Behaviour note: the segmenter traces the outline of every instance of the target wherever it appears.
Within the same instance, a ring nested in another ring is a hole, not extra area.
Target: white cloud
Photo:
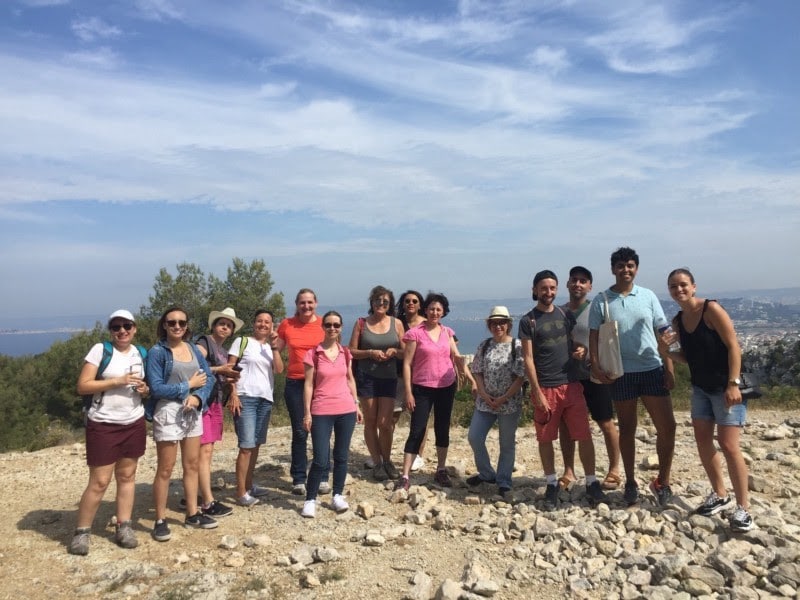
[[[259,90],[259,95],[266,98],[277,98],[290,95],[297,87],[297,81],[290,81],[292,82],[263,84]]]
[[[182,11],[175,7],[175,3],[170,0],[136,0],[136,6],[140,13],[144,18],[157,21],[175,20],[179,20],[184,17]]]
[[[120,36],[123,32],[117,27],[106,23],[103,19],[96,17],[86,17],[73,20],[71,24],[72,30],[79,39],[84,42],[92,42],[98,39],[106,39]]]
[[[556,48],[544,45],[536,48],[530,56],[530,60],[534,65],[543,67],[554,72],[558,72],[568,68],[570,64],[568,59],[566,50],[563,48]]]
[[[107,47],[99,47],[94,49],[72,52],[65,55],[65,62],[82,65],[92,68],[96,68],[110,70],[116,68],[119,63],[119,57],[113,50]]]

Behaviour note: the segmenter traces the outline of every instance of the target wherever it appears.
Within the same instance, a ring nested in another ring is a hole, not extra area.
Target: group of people
[[[138,546],[132,523],[136,466],[145,449],[146,417],[151,419],[158,460],[153,489],[155,516],[152,538],[167,542],[172,535],[165,518],[169,483],[180,446],[184,490],[185,526],[211,530],[234,509],[213,498],[211,468],[214,444],[221,439],[225,405],[233,415],[239,450],[235,467],[237,505],[251,507],[268,491],[252,481],[260,447],[265,444],[274,399],[275,375],[284,371],[283,354],[288,358],[284,396],[292,428],[291,461],[292,494],[303,496],[302,517],[316,517],[317,495],[333,492],[331,508],[339,513],[349,509],[344,491],[351,441],[356,423],[362,423],[373,476],[378,481],[395,480],[394,489],[409,490],[411,473],[418,464],[432,411],[437,464],[433,481],[444,488],[452,485],[447,468],[451,416],[459,375],[469,381],[476,401],[468,435],[477,472],[465,481],[471,487],[492,483],[503,498],[512,492],[517,427],[526,398],[531,398],[538,447],[546,482],[542,507],[552,511],[559,503],[559,490],[574,484],[575,441],[584,471],[587,497],[592,504],[607,501],[606,492],[621,486],[620,457],[625,473],[623,500],[634,505],[640,497],[634,468],[638,401],[640,397],[656,428],[659,473],[648,485],[659,506],[671,500],[670,476],[676,429],[670,394],[674,384],[673,360],[688,363],[692,385],[691,414],[698,452],[713,488],[697,512],[713,516],[731,504],[714,440],[715,428],[733,486],[735,505],[729,524],[738,532],[753,528],[747,496],[747,470],[738,442],[747,411],[740,392],[741,353],[730,317],[717,302],[696,297],[694,277],[686,268],[668,274],[668,292],[682,309],[669,324],[654,293],[634,283],[640,259],[633,249],[622,247],[610,255],[615,284],[589,301],[593,274],[583,266],[572,267],[568,280],[569,302],[557,305],[558,278],[551,270],[538,271],[532,282],[533,309],[521,318],[514,338],[512,316],[504,305],[492,308],[486,320],[490,336],[478,345],[470,365],[465,362],[454,331],[441,322],[451,308],[442,293],[406,291],[396,304],[392,291],[380,285],[370,290],[368,315],[355,321],[348,345],[342,345],[343,319],[335,310],[318,317],[316,293],[302,288],[295,297],[295,314],[274,327],[273,313],[260,309],[254,316],[252,335],[229,340],[244,324],[231,307],[209,314],[208,333],[193,340],[186,311],[172,306],[158,319],[158,343],[148,351],[134,343],[137,322],[128,310],[117,310],[107,319],[111,341],[94,345],[87,355],[78,380],[78,392],[87,398],[86,454],[90,480],[80,500],[76,530],[68,551],[82,555],[88,554],[92,521],[113,475],[117,484],[115,541],[124,549]],[[605,320],[617,321],[624,374],[614,379],[599,367],[598,331]],[[610,467],[601,482],[596,474],[589,415],[603,434]],[[399,469],[392,460],[393,433],[402,409],[409,411],[410,425]],[[485,442],[495,422],[499,431],[499,455],[494,467]],[[557,477],[553,441],[560,438],[564,475]],[[307,440],[311,435],[312,459],[308,463]]]

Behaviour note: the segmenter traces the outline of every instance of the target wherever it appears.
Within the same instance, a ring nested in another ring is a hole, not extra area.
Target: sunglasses
[[[174,320],[168,320],[165,322],[168,327],[176,327],[185,328],[187,325],[187,320],[176,320],[172,319]]]
[[[419,300],[415,298],[409,298],[411,299],[406,299],[404,300],[404,304],[419,304]]]
[[[327,329],[339,329],[343,326],[342,325],[341,323],[325,322],[324,324],[323,322],[323,327]]]
[[[127,322],[129,323],[111,325],[109,328],[112,332],[119,332],[122,328],[126,331],[130,331],[134,327],[133,323]]]
[[[387,299],[376,299],[374,300],[373,301],[373,305],[382,306],[389,306],[391,302]]]

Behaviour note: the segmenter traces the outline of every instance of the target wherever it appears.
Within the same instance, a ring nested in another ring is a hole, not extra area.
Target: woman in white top
[[[136,548],[138,542],[133,532],[131,518],[135,492],[135,476],[139,458],[144,454],[146,442],[146,429],[142,399],[150,391],[144,379],[144,350],[132,344],[137,330],[133,316],[128,310],[116,310],[107,320],[112,343],[96,343],[87,355],[78,380],[77,393],[92,397],[86,416],[86,452],[89,469],[89,482],[80,500],[76,532],[69,546],[70,554],[88,555],[91,526],[97,510],[113,475],[116,481],[116,543],[124,548]]]

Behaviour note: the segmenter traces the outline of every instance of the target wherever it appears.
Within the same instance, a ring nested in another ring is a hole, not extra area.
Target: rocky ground
[[[214,598],[556,598],[744,598],[795,597],[800,579],[800,457],[800,418],[777,412],[755,410],[742,440],[751,469],[752,511],[758,527],[749,533],[731,534],[723,514],[708,519],[691,513],[709,490],[695,451],[688,415],[680,413],[673,480],[676,500],[665,508],[656,507],[646,492],[638,506],[624,507],[620,491],[610,493],[610,504],[590,508],[580,483],[562,494],[559,511],[540,512],[543,481],[532,428],[520,429],[514,497],[505,502],[495,495],[493,485],[470,490],[462,481],[474,471],[465,430],[453,431],[450,463],[456,485],[450,490],[434,486],[430,467],[412,477],[411,493],[393,493],[361,467],[366,455],[360,428],[354,437],[347,488],[351,511],[338,515],[327,508],[331,496],[322,496],[316,520],[300,518],[302,499],[291,495],[288,472],[289,428],[272,428],[257,471],[257,481],[271,490],[259,506],[238,508],[213,531],[185,530],[178,502],[183,492],[177,476],[171,489],[170,516],[172,540],[162,544],[149,538],[153,517],[150,488],[156,461],[152,443],[140,463],[135,514],[139,548],[123,551],[112,542],[113,483],[97,516],[88,557],[71,556],[65,551],[74,527],[76,505],[88,477],[82,444],[0,456],[0,482],[5,516],[0,522],[0,593],[3,598],[144,598],[153,599]],[[217,498],[230,502],[236,436],[228,434],[215,453],[215,477],[222,485]],[[637,478],[643,491],[653,474],[655,442],[652,428],[642,420],[637,453],[642,462]],[[602,441],[595,436],[599,465],[605,465]],[[407,429],[399,428],[395,444],[398,454]],[[496,448],[496,432],[492,432],[490,445]]]

